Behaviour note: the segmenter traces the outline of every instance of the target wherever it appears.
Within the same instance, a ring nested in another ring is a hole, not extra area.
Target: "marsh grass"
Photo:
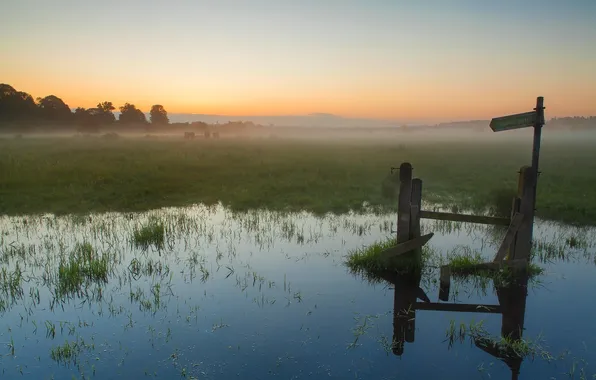
[[[490,261],[479,253],[466,246],[461,246],[447,254],[447,264],[450,267],[453,278],[457,281],[470,283],[475,288],[486,291],[489,287],[491,281],[496,286],[506,286],[515,283],[520,276],[527,276],[534,281],[537,276],[544,274],[544,269],[535,263],[531,263],[525,268],[520,268],[514,269],[506,267],[496,270],[477,269],[477,265]]]
[[[93,283],[107,283],[109,270],[108,255],[106,254],[99,256],[89,243],[83,243],[77,245],[71,257],[66,261],[60,262],[58,269],[58,283],[56,293],[59,296],[77,293],[81,291],[86,284]]]
[[[515,339],[510,336],[494,336],[484,329],[484,321],[477,322],[473,321],[468,324],[464,323],[457,324],[452,319],[446,333],[446,340],[450,349],[456,341],[462,343],[468,338],[472,344],[489,349],[502,359],[514,358],[518,358],[522,359],[528,357],[533,359],[537,356],[545,360],[550,361],[555,357],[547,350],[543,346],[544,340],[540,335],[534,339],[529,339],[523,338]]]
[[[140,227],[135,228],[132,239],[135,245],[136,246],[145,250],[152,246],[158,249],[162,249],[165,244],[165,227],[163,222],[157,218],[151,218],[148,222]]]
[[[55,361],[61,364],[77,363],[79,355],[86,350],[90,350],[94,348],[94,344],[87,344],[80,336],[77,340],[73,341],[65,341],[65,343],[61,345],[51,348],[50,353],[50,358]]]
[[[378,240],[372,244],[349,252],[344,262],[352,274],[364,276],[369,282],[380,282],[383,278],[383,274],[392,273],[402,274],[422,270],[425,264],[432,255],[434,251],[429,247],[425,246],[420,250],[407,253],[389,261],[381,258],[381,252],[396,245],[395,238],[385,238],[387,239]]]

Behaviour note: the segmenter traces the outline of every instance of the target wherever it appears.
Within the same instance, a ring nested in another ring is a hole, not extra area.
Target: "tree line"
[[[54,95],[34,99],[29,93],[18,91],[10,85],[0,83],[0,128],[5,129],[31,126],[36,125],[42,125],[49,129],[57,129],[74,126],[81,130],[91,131],[96,130],[103,126],[118,124],[124,126],[162,126],[170,124],[168,114],[162,105],[156,104],[151,107],[148,121],[145,114],[133,104],[127,103],[119,107],[120,114],[117,119],[113,112],[117,109],[112,102],[106,101],[98,103],[96,107],[88,108],[78,107],[74,111],[61,99]]]

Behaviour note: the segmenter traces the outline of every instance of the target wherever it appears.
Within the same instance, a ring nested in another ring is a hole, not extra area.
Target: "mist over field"
[[[590,298],[596,282],[596,0],[422,0],[292,0],[76,1],[0,0],[0,379],[373,380],[405,379],[478,380],[596,380],[596,303]]]

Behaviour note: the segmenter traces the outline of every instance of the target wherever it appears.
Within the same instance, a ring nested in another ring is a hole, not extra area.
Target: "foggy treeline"
[[[111,101],[99,101],[96,107],[86,109],[79,107],[73,110],[60,98],[54,95],[50,95],[34,99],[29,93],[17,90],[8,84],[0,84],[0,132],[24,132],[32,130],[47,132],[73,130],[81,132],[92,133],[107,129],[160,131],[165,130],[186,129],[199,131],[209,129],[210,125],[206,123],[198,121],[190,123],[170,123],[167,111],[164,106],[157,104],[152,106],[147,117],[144,112],[131,103],[126,103],[117,108]],[[238,130],[249,129],[259,127],[251,122],[236,121],[218,125],[221,129]],[[118,116],[113,112],[118,109]]]
[[[180,130],[201,131],[216,128],[221,131],[240,132],[263,131],[268,128],[249,121],[230,121],[220,124],[209,124],[202,121],[171,123],[164,105],[156,104],[151,107],[148,117],[144,112],[131,103],[126,103],[117,107],[110,101],[99,101],[96,107],[71,109],[61,98],[51,95],[34,99],[29,93],[17,90],[10,85],[0,83],[0,132],[14,132],[18,133],[32,131],[47,132],[75,130],[79,132],[94,133],[111,129],[135,131],[176,131]],[[482,132],[489,132],[488,124],[491,120],[473,120],[427,125],[398,125],[376,128],[345,127],[341,130],[371,130],[375,129],[398,132],[430,131],[455,129]],[[576,131],[596,131],[596,116],[588,117],[572,117],[552,118],[547,121],[549,129]],[[325,128],[321,125],[318,129],[321,133]]]

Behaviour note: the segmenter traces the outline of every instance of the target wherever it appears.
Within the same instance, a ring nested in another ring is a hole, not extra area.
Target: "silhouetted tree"
[[[12,86],[5,84],[0,84],[0,122],[10,122],[10,123],[33,120],[37,115],[37,107],[32,96],[25,92],[16,91]]]
[[[139,123],[146,124],[147,122],[145,115],[141,110],[137,109],[134,105],[129,103],[125,103],[125,105],[120,107],[120,111],[119,120],[120,123],[131,124]]]
[[[167,115],[167,111],[165,109],[162,105],[153,105],[150,111],[150,119],[152,124],[157,125],[165,125],[169,124],[169,120]]]
[[[38,107],[40,111],[39,114],[42,119],[47,122],[54,123],[67,123],[73,120],[73,115],[68,105],[64,103],[61,99],[54,95],[50,95],[43,98],[37,98]]]
[[[117,109],[113,106],[112,102],[105,101],[98,104],[94,112],[99,119],[99,123],[104,124],[110,124],[116,121],[114,114],[111,112]]]
[[[74,119],[78,130],[82,132],[93,133],[97,133],[102,122],[101,120],[102,112],[96,108],[86,109],[79,107],[74,111]]]

